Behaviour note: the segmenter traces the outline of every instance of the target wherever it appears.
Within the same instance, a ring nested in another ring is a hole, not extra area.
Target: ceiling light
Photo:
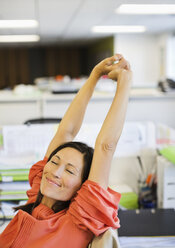
[[[147,29],[143,26],[131,26],[127,25],[129,26],[95,26],[92,28],[92,32],[99,33],[128,33],[145,32],[146,30]]]
[[[0,40],[1,44],[3,41],[4,43],[7,42],[36,42],[40,40],[40,37],[37,35],[0,35]]]
[[[38,26],[38,22],[35,20],[0,20],[0,28],[34,28]]]
[[[119,6],[115,11],[118,14],[175,14],[175,4],[123,4]]]

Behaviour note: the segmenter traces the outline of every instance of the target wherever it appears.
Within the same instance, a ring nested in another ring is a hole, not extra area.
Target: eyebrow
[[[71,166],[77,170],[79,173],[79,169],[74,165],[70,163],[67,163],[67,165]],[[60,160],[62,159],[57,155],[54,156],[56,157]]]

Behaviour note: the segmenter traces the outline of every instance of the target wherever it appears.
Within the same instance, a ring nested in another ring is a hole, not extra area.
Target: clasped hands
[[[94,67],[94,72],[100,77],[103,75],[108,75],[109,78],[113,80],[118,81],[120,77],[124,74],[126,75],[129,80],[129,82],[132,78],[132,73],[130,69],[130,65],[128,61],[120,54],[115,54],[114,56],[107,58],[103,60]]]

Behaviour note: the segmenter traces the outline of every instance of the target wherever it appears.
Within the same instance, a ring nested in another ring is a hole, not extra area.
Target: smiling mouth
[[[51,179],[47,177],[46,178],[47,182],[55,186],[60,187],[61,187],[61,184],[57,183]]]

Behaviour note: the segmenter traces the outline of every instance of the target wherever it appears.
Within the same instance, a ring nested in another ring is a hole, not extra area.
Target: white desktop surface
[[[48,92],[41,92],[36,94],[20,95],[15,94],[12,92],[4,91],[0,91],[0,125],[23,124],[26,120],[30,119],[39,118],[62,118],[64,115],[69,105],[75,96],[75,94],[52,94]],[[169,126],[175,128],[175,117],[174,113],[175,105],[175,94],[164,94],[154,88],[132,88],[130,94],[129,102],[126,117],[126,121],[151,121],[155,122],[164,123]],[[84,120],[84,122],[88,123],[103,122],[111,104],[115,92],[95,91],[88,105]]]

